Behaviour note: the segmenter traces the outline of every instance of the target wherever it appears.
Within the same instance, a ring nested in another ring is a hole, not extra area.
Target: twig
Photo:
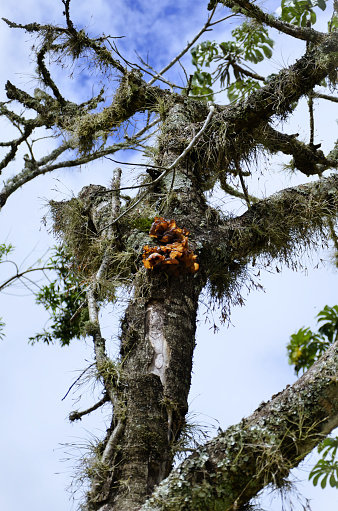
[[[321,99],[323,99],[338,103],[338,98],[336,97],[335,97],[320,93],[314,91],[313,96],[313,97]]]
[[[0,284],[0,291],[1,291],[10,285],[13,280],[19,279],[23,277],[28,273],[36,271],[52,270],[54,268],[48,267],[40,267],[36,268],[31,268],[23,271],[14,275],[5,281],[4,283]],[[3,261],[6,262],[8,261]]]
[[[211,20],[213,17],[216,9],[216,5],[212,11],[206,23],[205,24],[195,37],[194,37],[190,43],[188,43],[184,49],[166,66],[153,78],[148,83],[148,85],[151,85],[178,61],[192,46],[199,38],[208,28],[210,25]],[[233,15],[228,16],[232,18]]]
[[[222,189],[227,193],[232,196],[242,199],[246,200],[244,193],[242,193],[231,186],[227,183],[226,182],[222,182],[221,185]],[[248,195],[251,202],[258,202],[259,200],[258,198],[250,194]],[[242,173],[242,177],[244,175],[243,171]]]
[[[137,64],[133,64],[142,71],[148,74],[157,80],[159,80],[168,85],[172,90],[175,88],[184,89],[184,87],[180,86],[177,85],[173,83],[159,75],[155,69],[149,64],[145,62],[139,54],[135,51],[137,56],[141,62],[147,69],[141,66]],[[149,68],[153,72],[148,71]]]
[[[80,375],[73,383],[69,388],[67,392],[62,399],[62,402],[67,397],[71,390],[78,382],[82,377],[91,367],[95,365],[95,363],[91,363],[85,370],[84,369]]]
[[[109,401],[109,398],[107,394],[105,394],[102,399],[91,407],[81,412],[77,411],[74,411],[69,414],[69,420],[72,422],[78,420],[79,420],[85,415],[87,415],[94,411]]]
[[[310,139],[309,144],[312,146],[314,143],[314,119],[313,100],[313,92],[311,91],[308,95],[308,102],[309,112],[310,120],[309,118],[310,124]]]
[[[136,133],[136,134],[131,137],[125,136],[126,140],[131,140],[136,139],[142,135],[147,131],[158,123],[160,122],[160,118],[156,118],[156,119],[149,124],[148,124],[143,128]]]
[[[62,0],[63,5],[64,3],[65,9],[64,14],[66,18],[67,25],[69,32],[73,35],[77,35],[76,29],[74,27],[73,23],[70,18],[69,9],[70,0]]]
[[[245,199],[246,202],[249,209],[251,206],[251,204],[247,188],[245,184],[242,172],[242,170],[236,158],[235,160],[235,164],[237,172],[239,176]]]

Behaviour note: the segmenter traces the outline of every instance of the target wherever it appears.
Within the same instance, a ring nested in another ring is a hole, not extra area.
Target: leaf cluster
[[[13,245],[11,244],[5,245],[7,244],[0,244],[0,263],[4,261],[2,260],[7,257],[14,249]]]
[[[322,457],[316,464],[309,474],[309,479],[311,479],[315,487],[321,478],[320,485],[323,490],[326,486],[328,481],[331,487],[338,488],[338,462],[335,460],[337,452],[338,446],[338,437],[333,438],[326,438],[318,447],[318,453],[322,452]],[[331,456],[328,458],[329,454]]]
[[[300,328],[297,333],[291,335],[290,341],[287,347],[289,364],[294,366],[295,372],[298,375],[301,370],[304,371],[311,367],[334,341],[338,332],[338,306],[330,307],[326,305],[322,311],[317,315],[318,321],[323,323],[318,330],[318,332],[312,332],[310,328]]]
[[[315,7],[319,7],[323,12],[326,8],[326,0],[282,0],[281,5],[281,18],[282,20],[300,27],[304,27],[315,24],[317,19],[316,14],[314,10]]]
[[[274,41],[269,37],[268,30],[261,25],[252,20],[246,21],[231,32],[234,40],[225,42],[219,44],[214,41],[205,41],[197,45],[191,49],[192,64],[197,68],[192,78],[190,95],[205,95],[206,99],[213,100],[213,93],[212,86],[218,79],[222,88],[225,84],[228,89],[228,96],[231,101],[236,100],[241,94],[236,94],[236,90],[240,89],[244,95],[255,88],[259,88],[258,78],[265,80],[252,72],[245,62],[249,62],[253,64],[257,64],[267,58],[271,58]],[[211,73],[207,71],[202,71],[203,66],[208,67],[214,62],[218,63],[217,68]]]
[[[72,269],[71,258],[68,251],[62,246],[54,247],[54,252],[50,259],[50,266],[55,269],[56,279],[52,281],[47,285],[43,286],[36,295],[36,303],[44,306],[47,311],[49,311],[52,323],[48,330],[45,329],[41,332],[29,338],[31,344],[40,341],[51,344],[58,340],[62,346],[68,345],[73,338],[80,338],[83,334],[83,330],[85,323],[89,318],[87,308],[84,301],[84,284],[80,279],[77,273]]]

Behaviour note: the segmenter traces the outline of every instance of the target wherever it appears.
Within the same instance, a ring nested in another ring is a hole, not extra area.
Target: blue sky
[[[69,411],[93,402],[96,391],[90,389],[78,405],[74,394],[61,401],[73,381],[92,359],[91,345],[84,342],[75,342],[67,348],[40,345],[28,346],[26,338],[41,330],[47,318],[46,313],[34,305],[34,300],[23,289],[12,289],[9,294],[0,296],[0,311],[7,324],[5,340],[0,343],[1,357],[0,385],[2,406],[0,472],[0,508],[12,511],[26,510],[42,511],[48,506],[49,511],[70,510],[73,505],[64,489],[69,483],[72,462],[62,463],[63,449],[60,444],[81,442],[93,434],[99,436],[104,432],[107,410],[98,411],[74,425],[69,424],[67,417]],[[303,259],[305,270],[295,273],[284,268],[282,274],[268,270],[261,273],[261,282],[266,292],[250,292],[244,307],[233,309],[230,327],[224,326],[215,336],[201,309],[194,362],[193,384],[190,397],[191,409],[202,422],[217,424],[216,418],[223,429],[251,413],[259,404],[295,380],[292,369],[287,365],[285,346],[290,335],[303,325],[315,327],[315,316],[326,303],[332,305],[337,302],[337,274],[330,262],[330,253],[324,252]],[[136,61],[135,49],[157,69],[166,65],[197,32],[207,18],[206,1],[180,1],[174,9],[172,1],[107,1],[73,0],[71,5],[75,24],[86,27],[95,34],[125,35],[117,44],[128,60]],[[46,200],[52,198],[60,200],[77,194],[84,185],[91,183],[107,185],[112,176],[112,164],[104,160],[77,170],[58,171],[54,176],[47,175],[19,190],[8,202],[1,215],[1,242],[10,242],[16,247],[15,258],[19,263],[29,254],[28,262],[33,263],[54,241],[40,221],[46,210]],[[3,26],[0,32],[2,58],[0,63],[1,83],[9,79],[20,87],[29,89],[36,87],[29,50],[31,43],[27,34]],[[1,16],[23,23],[34,21],[61,23],[62,1],[19,0],[14,4],[8,2],[0,8]],[[259,186],[263,197],[280,188],[308,181],[303,175],[287,176],[281,171],[282,159],[265,162],[265,175],[258,174],[251,184],[255,189]],[[337,137],[336,120],[338,116],[335,105],[317,102],[316,136],[327,152]],[[291,63],[302,50],[302,43],[286,38],[282,43],[277,33],[270,33],[278,42],[269,72],[274,72]],[[99,82],[85,71],[69,80],[58,74],[57,80],[65,94],[76,99],[86,98],[92,92],[92,82]],[[336,509],[337,495],[335,490],[320,490],[307,485],[303,493],[313,499],[312,511]],[[103,330],[113,354],[117,349],[118,311],[103,316]],[[308,136],[307,106],[303,102],[293,123],[284,122],[284,129],[290,133],[298,132],[305,141]],[[232,21],[207,36],[211,39],[226,40],[233,26]],[[280,503],[266,500],[265,505],[269,511],[280,510]],[[7,124],[1,126],[2,140],[11,133]],[[3,179],[19,168],[20,162],[18,158]],[[182,71],[171,71],[169,76],[179,82]],[[302,468],[295,476],[307,480],[306,469]],[[243,211],[242,206],[236,202],[229,205],[237,212]],[[278,2],[265,1],[266,7],[277,8]],[[188,54],[182,61],[189,71],[190,58]],[[41,154],[48,149],[48,141],[42,141]],[[1,101],[5,98],[2,85],[0,89]],[[296,502],[295,511],[302,509]],[[224,94],[216,99],[223,102]],[[1,273],[9,270],[0,266]]]

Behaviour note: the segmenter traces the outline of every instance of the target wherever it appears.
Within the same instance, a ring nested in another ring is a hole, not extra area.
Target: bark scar
[[[169,365],[170,357],[170,349],[164,335],[164,327],[165,307],[162,301],[153,300],[147,305],[146,318],[146,335],[153,348],[154,352],[153,358],[151,364],[149,365],[148,372],[159,376],[163,386],[165,386],[166,380],[166,370]]]

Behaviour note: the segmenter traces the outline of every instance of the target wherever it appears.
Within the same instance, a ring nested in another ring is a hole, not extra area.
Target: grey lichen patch
[[[172,511],[176,509],[196,510],[201,511],[208,509],[236,509],[252,485],[253,481],[264,478],[266,484],[274,482],[280,486],[283,482],[282,473],[287,474],[290,468],[289,464],[276,447],[276,440],[273,435],[263,428],[243,428],[243,423],[228,429],[226,433],[222,434],[215,440],[208,442],[208,448],[199,449],[198,453],[192,455],[159,486],[155,493],[142,508],[142,510],[150,510]],[[278,480],[276,480],[275,474],[279,474]]]

